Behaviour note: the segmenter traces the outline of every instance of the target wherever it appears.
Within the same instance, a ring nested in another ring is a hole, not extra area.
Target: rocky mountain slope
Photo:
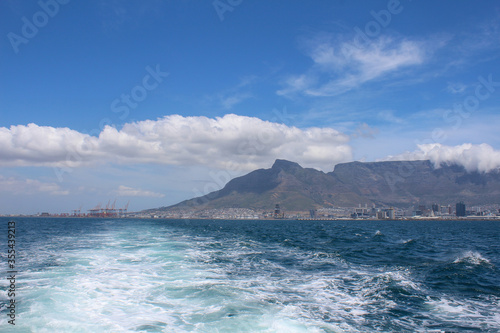
[[[310,168],[303,168],[297,163],[278,159],[270,169],[258,169],[244,176],[230,180],[221,190],[168,207],[163,207],[157,210],[184,209],[245,208],[271,210],[277,202],[284,210],[305,210],[324,207],[350,207],[367,204],[403,207],[419,204],[454,204],[460,200],[470,204],[479,204],[500,203],[500,173],[496,171],[485,173],[469,173],[462,167],[454,165],[435,168],[430,161],[398,161],[365,163],[357,162],[338,164],[332,172],[326,173]]]

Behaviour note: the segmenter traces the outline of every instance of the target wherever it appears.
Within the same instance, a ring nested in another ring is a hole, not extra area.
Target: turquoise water
[[[8,300],[7,259],[7,219],[0,218],[3,234],[0,240],[1,269],[0,326],[2,332],[277,332],[500,332],[500,222],[307,221],[141,220],[10,218],[16,222],[16,326],[9,325],[5,305]]]

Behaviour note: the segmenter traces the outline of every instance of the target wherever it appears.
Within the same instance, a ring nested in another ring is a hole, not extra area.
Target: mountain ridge
[[[459,201],[465,201],[471,204],[487,204],[500,202],[500,174],[497,170],[485,173],[469,172],[459,165],[443,165],[437,168],[428,160],[407,161],[353,162],[337,164],[332,171],[327,173],[314,169],[301,167],[298,163],[281,159],[277,159],[269,169],[257,169],[243,176],[232,179],[221,189],[203,196],[183,201],[171,206],[158,208],[157,210],[244,208],[270,210],[277,204],[287,210],[306,210],[327,207],[353,207],[362,204],[384,206],[406,207],[411,205],[436,203],[443,204],[453,204]]]

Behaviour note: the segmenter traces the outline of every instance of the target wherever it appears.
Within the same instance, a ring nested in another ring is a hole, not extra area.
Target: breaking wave
[[[477,266],[478,265],[491,265],[491,262],[487,259],[482,256],[479,252],[473,251],[466,251],[461,255],[456,258],[453,262],[453,263],[457,264],[461,263],[473,265]]]

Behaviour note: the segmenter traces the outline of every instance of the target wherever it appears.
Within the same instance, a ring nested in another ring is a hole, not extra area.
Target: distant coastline
[[[166,217],[137,216],[119,217],[103,217],[81,216],[65,216],[51,215],[47,216],[27,215],[0,215],[0,218],[14,218],[59,219],[98,219],[121,220],[119,219],[136,220],[210,220],[245,221],[305,221],[303,222],[312,221],[348,221],[353,222],[364,221],[369,222],[380,221],[384,221],[388,222],[393,221],[445,221],[500,221],[500,216],[475,216],[446,218],[436,217],[409,217],[389,219],[365,218],[223,218],[201,217],[188,218]]]

